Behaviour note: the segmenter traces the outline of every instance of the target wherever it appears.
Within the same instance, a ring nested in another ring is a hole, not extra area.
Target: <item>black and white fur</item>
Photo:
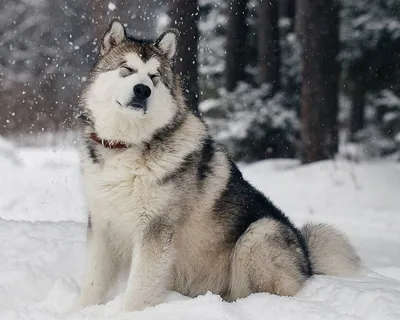
[[[79,303],[80,307],[102,303],[113,280],[122,269],[128,269],[129,273],[123,306],[124,310],[139,310],[161,303],[169,289],[193,297],[211,291],[229,302],[256,292],[265,292],[293,296],[313,274],[352,275],[358,271],[359,260],[354,250],[343,235],[327,225],[308,225],[299,231],[272,202],[247,182],[233,161],[211,137],[204,122],[192,113],[183,99],[179,78],[173,71],[173,61],[177,48],[178,32],[172,29],[164,33],[154,42],[136,40],[128,36],[123,25],[115,19],[111,24],[102,41],[99,58],[89,78],[89,82],[82,95],[83,118],[82,153],[83,181],[89,212],[87,262]],[[128,147],[124,149],[110,149],[90,139],[92,132],[102,139],[124,142]],[[145,91],[136,89],[138,85],[146,87]]]

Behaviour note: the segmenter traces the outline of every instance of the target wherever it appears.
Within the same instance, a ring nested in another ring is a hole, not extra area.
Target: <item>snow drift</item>
[[[400,319],[400,199],[398,195],[400,184],[400,164],[382,161],[356,164],[348,162],[326,162],[300,167],[296,161],[286,160],[266,161],[243,167],[244,175],[286,212],[298,226],[310,220],[317,223],[330,223],[344,232],[355,246],[362,259],[364,268],[361,275],[351,278],[316,276],[306,285],[296,297],[280,297],[267,294],[255,294],[233,303],[225,303],[217,296],[210,293],[193,299],[171,292],[164,304],[135,313],[121,313],[121,309],[124,284],[123,280],[109,295],[107,304],[89,307],[79,312],[69,312],[79,292],[79,285],[84,263],[86,222],[85,207],[80,185],[77,154],[72,150],[51,150],[25,149],[17,153],[20,164],[13,163],[0,167],[0,319],[30,319],[34,320],[59,319],[218,319],[336,319],[355,320]]]

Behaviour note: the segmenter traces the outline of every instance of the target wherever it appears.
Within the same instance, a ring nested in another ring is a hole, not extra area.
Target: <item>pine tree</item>
[[[271,85],[271,93],[273,94],[279,90],[280,84],[280,62],[281,64],[280,55],[279,32],[278,19],[279,21],[279,0],[262,0],[259,4],[258,36],[259,50],[260,81]]]
[[[236,87],[239,81],[245,80],[245,46],[247,31],[246,19],[247,11],[247,0],[230,0],[228,7],[228,20],[227,33],[226,56],[225,79],[225,88],[229,91],[233,91]]]
[[[178,56],[175,67],[177,72],[181,75],[188,104],[196,114],[198,111],[199,97],[198,74],[198,61],[197,57],[198,51],[199,32],[198,28],[199,10],[197,0],[170,0],[169,14],[171,21],[170,26],[178,29],[181,34],[179,41]]]
[[[296,0],[280,0],[279,3],[279,15],[281,18],[285,18],[290,19],[290,23],[289,31],[294,31],[295,20],[296,8]]]
[[[333,157],[338,148],[338,130],[337,126],[338,106],[339,66],[337,62],[337,56],[339,51],[338,12],[338,3],[334,0],[328,0],[321,2],[310,0],[299,0],[299,9],[301,13],[297,16],[303,20],[299,21],[300,29],[300,37],[302,45],[302,78],[301,101],[301,128],[302,148],[301,159],[304,164]]]

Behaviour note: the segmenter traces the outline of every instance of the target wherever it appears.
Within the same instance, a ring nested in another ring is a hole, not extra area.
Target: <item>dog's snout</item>
[[[140,100],[144,100],[150,97],[151,93],[151,88],[146,85],[142,84],[138,84],[134,86],[133,90],[136,98]]]

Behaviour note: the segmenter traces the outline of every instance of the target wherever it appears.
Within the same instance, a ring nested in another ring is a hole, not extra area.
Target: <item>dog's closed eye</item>
[[[122,65],[120,66],[121,72],[121,76],[124,77],[125,77],[137,72],[138,71],[126,65]]]
[[[152,81],[155,86],[159,81],[160,79],[160,76],[157,72],[157,74],[150,74],[148,75]]]
[[[123,66],[124,69],[129,70],[127,71],[134,73],[132,72],[136,72],[136,70],[134,70],[134,69],[127,66]]]

